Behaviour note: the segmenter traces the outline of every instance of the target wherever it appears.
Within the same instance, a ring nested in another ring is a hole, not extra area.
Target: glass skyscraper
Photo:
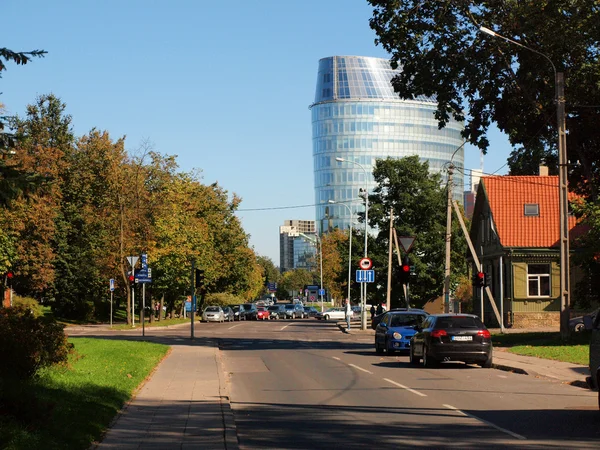
[[[375,185],[372,175],[375,159],[397,158],[418,155],[422,161],[428,160],[431,172],[441,172],[444,184],[448,173],[443,170],[463,141],[460,135],[464,124],[451,120],[441,131],[434,116],[437,105],[435,100],[424,97],[413,100],[402,100],[394,93],[391,81],[395,73],[386,59],[354,56],[335,56],[321,59],[319,63],[315,100],[311,106],[313,143],[314,179],[317,227],[320,232],[327,231],[330,227],[344,229],[349,226],[351,218],[347,206],[331,204],[329,200],[344,203],[352,208],[352,218],[356,221],[356,212],[364,210],[364,202],[359,196],[359,190],[366,187],[370,193]],[[455,171],[453,197],[462,202],[463,184],[460,180],[464,165],[464,149],[460,148],[453,157]],[[338,162],[335,158],[343,158],[346,162]]]

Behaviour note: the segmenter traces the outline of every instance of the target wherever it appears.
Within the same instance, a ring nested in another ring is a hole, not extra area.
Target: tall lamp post
[[[562,72],[557,72],[555,65],[547,55],[501,35],[483,26],[478,29],[484,33],[528,50],[545,58],[552,67],[555,79],[555,92],[557,108],[558,149],[559,163],[559,205],[560,241],[560,332],[563,339],[567,338],[569,334],[569,308],[570,304],[569,275],[569,232],[568,199],[567,160],[565,113],[564,76]]]
[[[329,203],[333,204],[337,204],[345,206],[348,209],[350,217],[349,238],[349,253],[348,260],[349,258],[348,265],[348,290],[347,288],[348,293],[347,295],[348,301],[350,301],[351,281],[351,266],[352,244],[352,211],[350,207],[345,203],[337,202],[333,200],[329,200]]]
[[[361,168],[364,172],[365,176],[365,234],[364,253],[364,257],[367,258],[368,256],[368,250],[367,246],[368,242],[368,210],[369,206],[368,201],[368,177],[366,168],[362,165],[354,161],[345,159],[340,157],[336,157],[336,162],[345,162],[350,163],[356,165]],[[366,330],[366,302],[367,284],[362,282],[361,295],[362,296],[361,303],[361,330]]]

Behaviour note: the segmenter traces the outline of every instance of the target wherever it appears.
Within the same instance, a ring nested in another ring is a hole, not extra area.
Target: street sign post
[[[109,280],[110,298],[110,327],[112,328],[113,308],[113,296],[115,288],[115,282],[114,278]]]
[[[360,269],[365,270],[367,270],[371,268],[372,266],[372,261],[370,258],[364,257],[366,258],[363,258],[359,261],[359,265]]]
[[[356,282],[363,283],[370,283],[374,282],[375,278],[375,271],[373,270],[357,270],[356,273]]]

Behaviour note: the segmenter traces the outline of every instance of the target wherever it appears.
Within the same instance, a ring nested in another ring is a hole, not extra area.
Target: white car
[[[316,316],[317,319],[321,320],[345,320],[346,316],[345,315],[345,311],[343,307],[334,307],[328,309],[324,312],[319,312]]]
[[[209,306],[205,308],[205,309],[202,315],[202,322],[208,322],[212,321],[215,322],[225,322],[225,314],[223,310],[220,306]]]

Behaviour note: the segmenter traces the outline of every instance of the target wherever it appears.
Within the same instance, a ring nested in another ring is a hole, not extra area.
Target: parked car
[[[285,318],[285,310],[283,305],[272,305],[267,308],[268,311],[270,315],[270,318],[276,320],[276,319]]]
[[[422,358],[425,367],[433,367],[442,361],[462,361],[466,363],[476,363],[485,368],[492,367],[493,350],[490,332],[481,321],[478,316],[467,314],[438,314],[428,316],[422,324],[417,327],[417,333],[413,336],[410,346],[410,364],[418,364]]]
[[[204,322],[225,322],[225,316],[223,310],[220,306],[208,306],[204,309],[201,320]]]
[[[233,321],[235,320],[235,316],[234,312],[232,308],[228,306],[226,306],[222,308],[225,316],[225,320],[229,322]]]
[[[255,304],[253,303],[245,303],[240,305],[240,320],[256,320],[257,318],[257,308]]]
[[[591,335],[591,339],[589,347],[589,363],[590,377],[586,378],[590,388],[598,390],[598,404],[600,409],[600,392],[598,382],[599,384],[600,370],[600,314],[597,314],[592,325]]]
[[[592,325],[597,315],[599,310],[597,308],[596,310],[583,316],[575,317],[569,320],[569,329],[575,332],[580,332],[587,329],[592,329]]]
[[[428,315],[426,312],[418,310],[410,311],[394,311],[386,314],[376,328],[375,333],[375,350],[379,355],[385,351],[389,354],[399,351],[409,351],[411,339],[416,332],[416,329]]]
[[[306,306],[304,307],[304,311],[307,317],[316,317],[317,313],[318,315],[318,310],[314,307],[310,307]]]
[[[240,317],[240,305],[236,305],[231,307],[234,314],[234,321],[238,321],[241,320]]]
[[[270,313],[267,308],[263,307],[259,307],[257,310],[257,321],[258,319],[263,320],[270,320]]]
[[[338,320],[345,320],[345,312],[343,307],[334,307],[326,310],[326,311],[318,313],[316,317],[317,319],[326,321],[331,319]]]
[[[294,319],[299,318],[304,318],[305,315],[303,307],[301,303],[297,303],[293,304],[285,304],[284,307],[285,314],[285,318],[290,318]]]

